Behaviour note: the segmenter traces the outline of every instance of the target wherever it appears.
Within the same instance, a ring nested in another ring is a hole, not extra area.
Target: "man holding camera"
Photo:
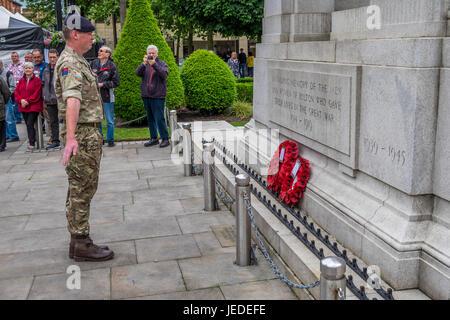
[[[147,47],[147,54],[143,58],[143,63],[139,65],[135,72],[137,76],[142,78],[141,87],[140,85],[141,94],[147,114],[147,120],[150,132],[150,140],[143,145],[146,147],[152,146],[159,143],[158,136],[158,132],[162,140],[160,144],[161,148],[169,146],[168,136],[168,132],[164,116],[165,96],[166,98],[167,87],[166,82],[168,74],[168,69],[167,64],[158,58],[158,48],[152,44]]]

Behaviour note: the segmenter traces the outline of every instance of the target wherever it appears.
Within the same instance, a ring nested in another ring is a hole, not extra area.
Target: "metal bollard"
[[[42,126],[41,113],[39,113],[36,123],[36,129],[37,134],[36,141],[37,144],[36,149],[43,149],[44,147],[44,140]]]
[[[237,235],[236,244],[236,264],[240,266],[246,266],[250,265],[251,261],[251,225],[250,218],[247,212],[247,204],[243,196],[244,190],[250,199],[250,186],[249,188],[250,179],[248,175],[244,174],[239,174],[235,176],[236,186],[236,237]]]
[[[177,123],[177,114],[176,110],[171,110],[170,113],[169,119],[169,123],[171,135],[171,148],[173,153],[173,149],[174,151],[175,146],[178,142],[175,137],[176,137]]]
[[[320,300],[345,300],[346,294],[346,276],[345,278],[346,265],[345,261],[341,258],[333,256],[331,257],[327,257],[321,260],[320,265],[321,276],[320,277]]]
[[[203,171],[204,191],[204,195],[205,211],[215,211],[215,184],[213,172],[215,151],[213,143],[206,143],[203,147]]]
[[[183,144],[183,152],[184,172],[184,176],[191,176],[193,171],[192,168],[192,162],[191,155],[192,151],[191,130],[191,124],[189,123],[184,123],[183,122],[182,127],[184,129]]]

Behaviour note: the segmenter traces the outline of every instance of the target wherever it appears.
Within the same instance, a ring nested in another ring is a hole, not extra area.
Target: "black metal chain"
[[[235,174],[239,173],[232,164],[227,163],[225,156],[229,156],[235,163],[249,175],[271,195],[276,199],[278,203],[292,215],[333,252],[337,256],[343,258],[347,265],[359,276],[366,282],[369,277],[366,267],[362,269],[358,266],[356,258],[350,260],[345,249],[340,252],[337,242],[331,243],[328,235],[322,235],[321,229],[315,228],[313,223],[308,223],[306,216],[301,217],[300,211],[288,206],[279,199],[279,195],[268,189],[267,183],[259,174],[243,163],[239,163],[238,158],[216,141],[215,144],[225,155],[221,160],[229,170]],[[314,240],[308,241],[306,233],[301,234],[299,227],[293,228],[293,221],[288,222],[287,215],[281,216],[281,209],[277,209],[275,204],[272,205],[270,200],[266,200],[266,196],[261,197],[261,192],[257,192],[257,189],[251,185],[252,191],[270,210],[319,258],[323,258],[323,249],[316,249]],[[359,299],[368,300],[364,286],[360,286],[359,290],[354,284],[352,276],[350,274],[347,279],[347,286]],[[373,288],[377,293],[386,300],[394,300],[391,288],[387,288],[386,292],[383,288]]]

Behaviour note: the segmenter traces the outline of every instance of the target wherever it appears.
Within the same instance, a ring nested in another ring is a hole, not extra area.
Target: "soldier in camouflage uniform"
[[[63,163],[66,167],[69,185],[66,203],[66,213],[71,240],[69,251],[69,256],[77,261],[104,261],[114,258],[114,253],[108,247],[95,245],[89,236],[89,225],[90,203],[97,189],[100,164],[102,153],[102,137],[99,131],[100,124],[103,119],[102,105],[96,76],[83,56],[92,46],[94,26],[85,18],[76,14],[72,14],[65,18],[63,29],[66,45],[55,67],[55,73],[54,86],[59,108],[59,119],[63,121],[63,125],[61,129],[61,136],[64,146]]]

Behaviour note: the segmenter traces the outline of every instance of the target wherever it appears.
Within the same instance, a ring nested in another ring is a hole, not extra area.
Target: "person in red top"
[[[34,67],[32,63],[26,62],[24,65],[24,76],[20,79],[15,91],[15,98],[18,103],[19,112],[22,112],[27,128],[29,143],[28,150],[31,151],[34,149],[36,140],[36,134],[34,126],[38,117],[39,113],[43,111],[42,88],[40,79],[34,75]]]

